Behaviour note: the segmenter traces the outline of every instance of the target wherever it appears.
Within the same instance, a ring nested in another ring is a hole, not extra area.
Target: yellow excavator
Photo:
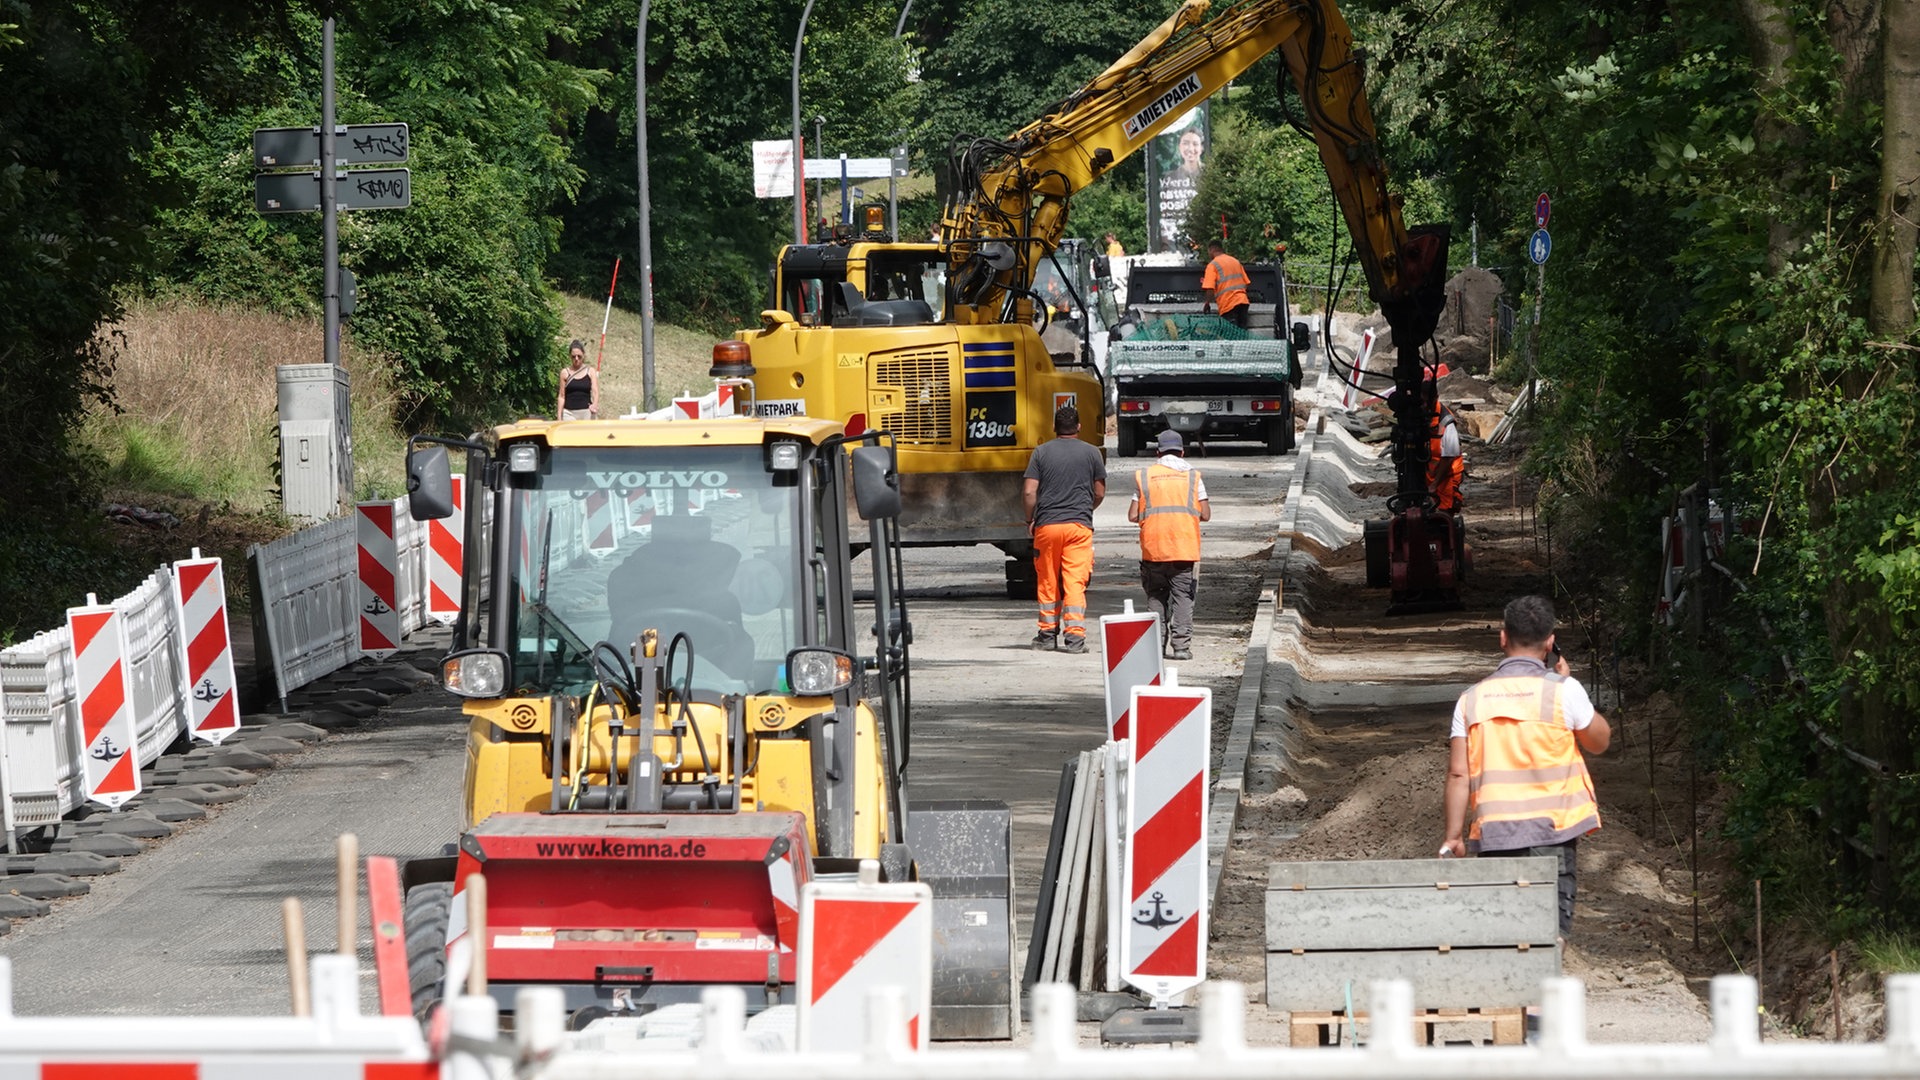
[[[1372,290],[1394,332],[1397,491],[1391,518],[1368,531],[1369,563],[1391,572],[1396,606],[1448,601],[1467,563],[1459,516],[1438,514],[1426,480],[1427,418],[1421,400],[1424,347],[1443,309],[1448,231],[1443,225],[1407,229],[1387,184],[1350,29],[1332,0],[1243,0],[1214,11],[1209,0],[1187,0],[1173,15],[1097,77],[1009,138],[973,140],[956,152],[957,195],[946,210],[940,243],[899,243],[875,215],[823,243],[785,247],[776,270],[775,306],[736,338],[749,346],[763,409],[774,415],[803,414],[889,431],[897,442],[904,504],[899,528],[904,544],[994,544],[1008,553],[1008,592],[1019,597],[1031,587],[1030,545],[1019,500],[1020,479],[1032,449],[1052,436],[1051,414],[1063,402],[1078,405],[1087,441],[1103,439],[1103,394],[1086,350],[1050,354],[1034,322],[1046,306],[1032,291],[1035,274],[1066,237],[1071,197],[1269,53],[1281,51]]]

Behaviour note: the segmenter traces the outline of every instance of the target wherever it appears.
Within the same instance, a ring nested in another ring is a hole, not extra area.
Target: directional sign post
[[[339,165],[394,164],[407,162],[410,143],[408,124],[402,123],[336,126],[335,155]],[[254,165],[258,168],[318,167],[320,160],[320,130],[315,128],[260,128],[253,132]]]

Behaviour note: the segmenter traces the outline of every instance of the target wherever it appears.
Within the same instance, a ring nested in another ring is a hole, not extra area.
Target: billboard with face
[[[1155,251],[1184,250],[1188,245],[1184,227],[1189,207],[1195,197],[1208,150],[1208,105],[1204,102],[1153,139],[1149,149],[1150,158],[1148,211],[1151,220],[1149,230]]]

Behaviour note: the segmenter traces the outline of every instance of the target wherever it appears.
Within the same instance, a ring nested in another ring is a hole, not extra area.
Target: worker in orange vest
[[[1140,524],[1141,580],[1152,611],[1160,617],[1167,658],[1190,660],[1192,621],[1201,546],[1200,524],[1210,519],[1210,506],[1202,477],[1185,459],[1181,433],[1168,428],[1159,434],[1156,445],[1159,457],[1151,467],[1135,472],[1136,492],[1128,508],[1128,521]]]
[[[1430,437],[1427,464],[1428,489],[1436,496],[1436,510],[1441,513],[1455,513],[1462,507],[1461,489],[1464,477],[1464,459],[1461,451],[1457,421],[1451,410],[1439,401],[1434,384],[1430,382],[1427,387],[1433,395],[1430,417]]]
[[[1106,474],[1103,454],[1098,448],[1078,438],[1080,419],[1076,406],[1066,404],[1054,414],[1055,438],[1034,448],[1023,481],[1023,504],[1035,551],[1036,597],[1039,605],[1038,630],[1031,643],[1034,649],[1086,653],[1085,626],[1086,590],[1093,568],[1092,513],[1105,498]]]
[[[1242,329],[1246,329],[1250,305],[1247,290],[1250,280],[1242,263],[1234,257],[1226,253],[1220,240],[1212,240],[1208,245],[1210,259],[1203,274],[1202,289],[1206,300],[1214,304],[1218,314]]]
[[[1550,601],[1538,595],[1518,598],[1506,606],[1499,640],[1506,656],[1493,673],[1462,694],[1454,710],[1450,739],[1450,765],[1445,791],[1445,837],[1439,855],[1552,856],[1558,860],[1559,922],[1563,936],[1571,929],[1576,883],[1576,844],[1579,837],[1600,827],[1597,803],[1582,753],[1601,754],[1610,746],[1611,729],[1559,653],[1555,636],[1555,613]]]

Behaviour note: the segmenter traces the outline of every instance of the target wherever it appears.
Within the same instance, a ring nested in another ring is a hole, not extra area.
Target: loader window
[[[664,650],[677,632],[686,634],[694,650],[694,689],[722,694],[774,689],[784,657],[812,628],[801,620],[797,477],[767,472],[763,448],[756,446],[556,448],[532,488],[516,490],[508,541],[513,544],[515,675],[525,689],[582,693],[592,680],[581,646],[607,640],[624,655],[642,630],[657,629]]]

